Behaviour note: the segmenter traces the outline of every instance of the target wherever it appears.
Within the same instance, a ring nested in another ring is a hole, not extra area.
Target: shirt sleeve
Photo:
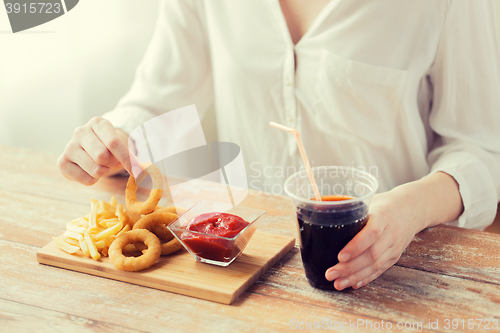
[[[189,105],[195,104],[199,113],[203,115],[213,103],[213,86],[209,42],[207,37],[203,1],[195,0],[166,0],[160,2],[159,14],[153,36],[145,55],[136,72],[135,78],[130,90],[119,102],[113,111],[106,113],[103,117],[107,119],[116,127],[128,133],[148,120],[157,115]]]
[[[442,171],[452,176],[458,184],[464,208],[463,214],[452,224],[467,228],[482,229],[491,224],[495,216],[500,196],[500,55],[494,15],[494,5],[492,0],[451,0],[435,61],[429,73],[434,89],[431,113],[429,119],[431,128],[435,133],[435,144],[428,157],[432,172]]]

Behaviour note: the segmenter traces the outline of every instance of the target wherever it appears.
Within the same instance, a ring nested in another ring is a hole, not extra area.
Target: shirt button
[[[285,83],[287,86],[291,86],[291,81],[287,79],[285,82]]]
[[[294,119],[292,116],[288,116],[287,118],[288,122],[292,123]]]

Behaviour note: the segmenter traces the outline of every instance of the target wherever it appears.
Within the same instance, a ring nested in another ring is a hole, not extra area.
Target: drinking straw
[[[301,139],[299,131],[274,122],[270,122],[270,125],[274,127],[291,133],[295,136],[300,153],[303,160],[304,165],[305,165],[309,180],[315,196],[316,201],[322,201],[316,182],[313,176],[311,168],[303,145]]]

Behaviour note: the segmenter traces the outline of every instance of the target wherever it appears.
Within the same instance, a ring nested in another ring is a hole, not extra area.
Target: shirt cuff
[[[455,179],[459,186],[459,190],[464,208],[463,212],[457,220],[449,223],[449,225],[482,230],[492,223],[495,217],[497,208],[497,195],[493,180],[488,169],[474,154],[467,152],[453,152],[443,155],[433,164],[431,174],[440,171],[446,173]]]

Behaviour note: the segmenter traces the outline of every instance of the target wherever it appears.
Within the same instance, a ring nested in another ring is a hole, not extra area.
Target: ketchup
[[[186,232],[182,233],[181,238],[186,245],[195,253],[199,256],[207,259],[225,262],[230,261],[240,251],[234,245],[232,241],[216,237],[209,237],[211,235],[228,238],[232,238],[239,234],[249,223],[238,216],[226,213],[213,212],[201,214],[195,217],[189,222],[185,228],[187,230],[206,234],[202,235]]]

